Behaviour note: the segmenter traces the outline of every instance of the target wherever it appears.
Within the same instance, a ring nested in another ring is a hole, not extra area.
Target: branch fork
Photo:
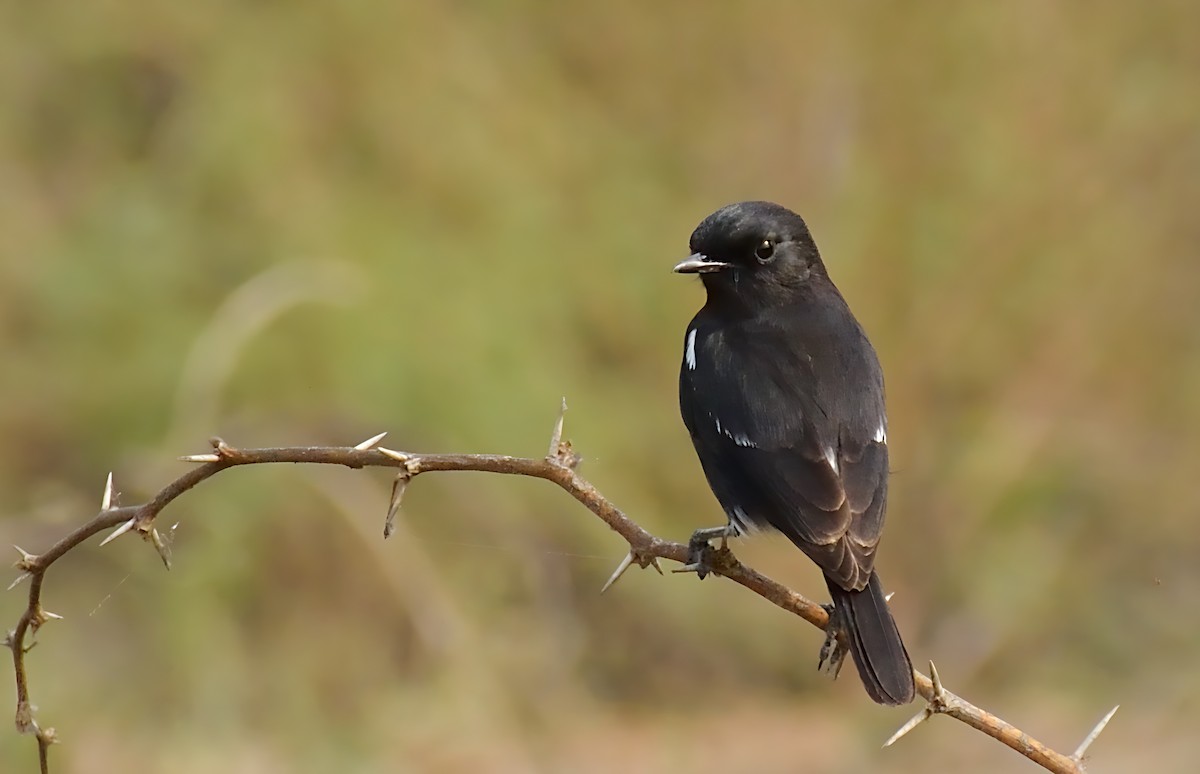
[[[641,569],[651,566],[661,575],[665,574],[658,560],[658,556],[649,552],[646,548],[631,546],[629,551],[601,588],[600,593],[603,594],[616,583],[633,564],[637,564]]]
[[[926,707],[897,730],[888,740],[884,742],[883,747],[889,747],[921,724],[935,715],[947,712],[952,698],[957,698],[947,692],[941,684],[940,676],[932,660],[929,662],[930,680],[932,685],[931,694],[928,698]]]

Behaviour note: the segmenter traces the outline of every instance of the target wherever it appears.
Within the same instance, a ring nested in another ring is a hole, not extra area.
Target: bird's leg
[[[698,529],[692,534],[688,544],[688,563],[674,572],[695,572],[701,580],[714,570],[710,558],[710,553],[713,549],[709,541],[720,537],[720,550],[726,550],[728,537],[736,537],[739,533],[731,523],[720,527]]]
[[[823,606],[828,615],[828,622],[826,626],[826,636],[819,652],[818,670],[831,674],[835,680],[838,676],[848,651],[846,624],[838,607],[831,603]]]

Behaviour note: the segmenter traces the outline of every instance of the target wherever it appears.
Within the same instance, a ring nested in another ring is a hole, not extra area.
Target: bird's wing
[[[886,496],[888,463],[881,389],[878,406],[858,406],[842,397],[857,394],[849,388],[855,379],[878,378],[872,352],[869,373],[855,373],[856,368],[838,371],[834,381],[851,380],[846,384],[817,384],[811,358],[796,341],[780,350],[778,340],[760,343],[752,336],[736,342],[723,341],[729,334],[701,331],[681,372],[681,408],[710,484],[732,521],[740,526],[770,526],[784,533],[845,589],[859,589],[868,582],[883,524]]]

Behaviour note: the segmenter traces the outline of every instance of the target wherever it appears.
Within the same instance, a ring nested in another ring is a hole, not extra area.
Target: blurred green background
[[[94,513],[109,469],[126,504],[144,501],[217,433],[235,445],[352,444],[385,429],[394,449],[542,454],[560,397],[568,396],[567,434],[585,458],[580,471],[651,531],[678,539],[721,520],[677,415],[675,385],[684,325],[703,300],[699,283],[669,273],[700,218],[730,200],[771,198],[804,213],[840,286],[871,335],[888,374],[894,493],[880,565],[915,663],[935,659],[948,686],[1067,753],[1113,703],[1123,708],[1095,747],[1091,772],[1194,771],[1200,714],[1200,270],[1200,5],[1193,3],[687,3],[337,3],[7,3],[0,6],[0,540],[40,551]],[[814,671],[820,633],[727,582],[634,571],[603,598],[596,593],[625,548],[603,524],[548,483],[466,473],[423,477],[410,489],[397,536],[379,539],[391,478],[386,472],[291,466],[226,472],[163,513],[176,530],[172,573],[137,539],[81,546],[47,576],[45,607],[66,617],[44,629],[28,663],[40,720],[59,729],[58,772],[803,772],[1034,771],[1033,765],[962,725],[939,719],[884,752],[879,744],[912,713],[872,706],[851,673],[832,684]],[[736,547],[754,567],[821,599],[819,574],[789,546],[768,539]],[[32,770],[35,743],[0,731],[0,769]],[[6,628],[19,617],[27,586],[0,597]]]

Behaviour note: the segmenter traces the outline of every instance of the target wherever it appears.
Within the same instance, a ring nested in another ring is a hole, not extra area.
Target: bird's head
[[[692,254],[673,268],[676,273],[699,273],[711,296],[731,293],[748,299],[754,297],[785,297],[815,277],[825,277],[825,271],[816,246],[803,219],[795,213],[779,205],[763,201],[750,201],[727,205],[705,218],[693,232],[689,244]]]

